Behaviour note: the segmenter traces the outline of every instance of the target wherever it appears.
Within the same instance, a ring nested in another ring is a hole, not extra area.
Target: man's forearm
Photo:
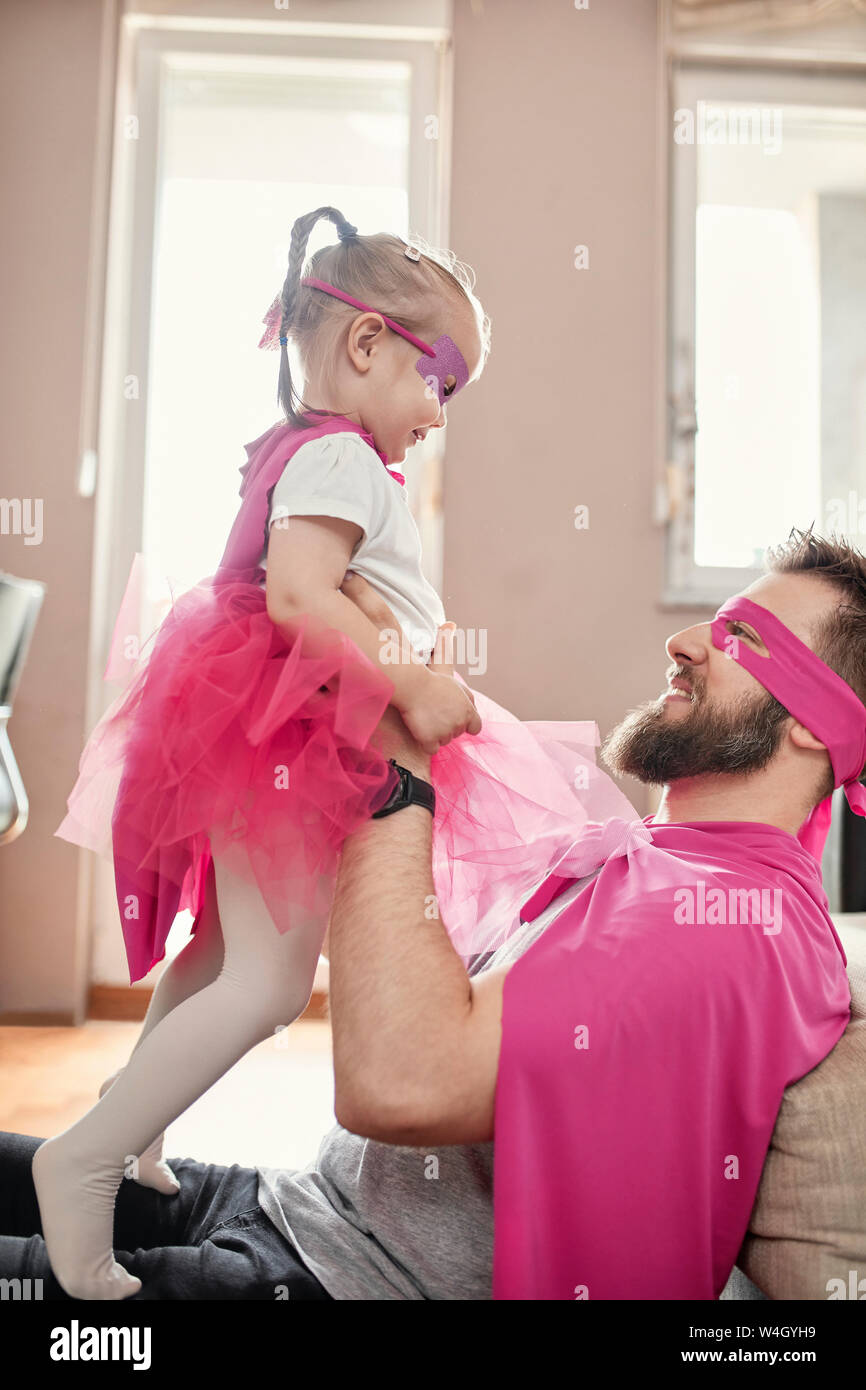
[[[375,1117],[390,1137],[405,1127],[407,1135],[434,1104],[442,1076],[459,1063],[461,1028],[472,1009],[470,981],[438,915],[432,875],[432,816],[421,806],[409,806],[381,819],[371,820],[345,841],[330,926],[330,986],[337,1110],[339,1122],[377,1138],[370,1117]],[[429,762],[420,755],[412,761],[397,754],[397,759],[429,781]]]

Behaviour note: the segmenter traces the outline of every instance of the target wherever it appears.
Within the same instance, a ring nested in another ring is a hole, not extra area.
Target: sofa
[[[735,1267],[720,1298],[724,1300],[804,1300],[866,1298],[866,913],[833,917],[847,957],[852,1000],[851,1021],[835,1048],[819,1065],[785,1091],[745,1239]]]

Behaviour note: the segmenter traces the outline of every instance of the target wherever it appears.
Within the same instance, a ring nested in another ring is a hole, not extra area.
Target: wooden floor
[[[165,1152],[211,1162],[301,1168],[314,1158],[320,1138],[334,1123],[330,1025],[324,1021],[302,1021],[254,1048],[169,1128]],[[140,1024],[91,1020],[80,1028],[0,1026],[0,1129],[46,1138],[65,1129],[96,1102],[100,1083],[112,1072],[124,1065],[140,1031]]]

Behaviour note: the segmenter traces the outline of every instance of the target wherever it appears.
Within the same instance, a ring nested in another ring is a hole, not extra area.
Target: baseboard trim
[[[87,1019],[138,1022],[144,1019],[152,994],[152,989],[96,984],[89,989]],[[329,1019],[327,990],[314,989],[307,1008],[297,1021],[324,1020]],[[23,1015],[13,1021],[46,1023],[46,1016]],[[68,1022],[57,1018],[58,1022]]]
[[[94,1020],[105,1020],[138,1022],[144,1019],[153,992],[151,988],[136,988],[99,984],[91,985],[88,996],[87,1018]]]
[[[7,1011],[0,1014],[0,1026],[63,1027],[70,1027],[75,1026],[75,1019],[72,1011],[50,1011],[46,1012],[30,1011]]]
[[[97,984],[90,987],[87,1014],[87,1020],[135,1022],[143,1022],[152,994],[152,989]],[[0,1027],[77,1027],[73,1011],[0,1011]],[[308,1006],[296,1022],[329,1020],[328,990],[317,988],[312,993]]]

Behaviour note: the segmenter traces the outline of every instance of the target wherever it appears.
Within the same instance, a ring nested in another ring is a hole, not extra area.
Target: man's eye
[[[450,376],[446,378],[443,388],[443,393],[446,397],[453,393],[456,385],[456,377]]]

